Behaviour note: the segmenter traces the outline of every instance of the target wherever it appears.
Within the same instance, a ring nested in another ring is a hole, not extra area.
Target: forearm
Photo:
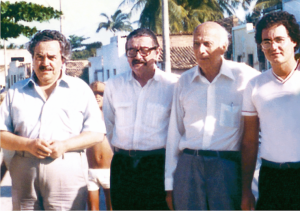
[[[9,150],[25,151],[29,151],[28,149],[28,145],[31,140],[31,139],[16,135],[10,132],[6,131],[1,131],[0,134],[1,135],[0,138],[1,142],[0,143],[0,147]]]
[[[258,149],[258,137],[259,127],[258,118],[256,117],[248,117],[246,118],[245,119],[245,130],[242,142],[241,152],[242,158],[242,186],[243,190],[251,190],[251,186],[255,169],[257,157]]]
[[[243,189],[251,189],[251,186],[255,169],[257,157],[258,147],[258,142],[254,143],[250,143],[252,144],[246,143],[248,144],[243,143],[241,152],[242,154],[242,183]]]
[[[103,141],[104,135],[105,134],[94,132],[82,132],[80,135],[73,137],[64,141],[63,142],[65,152],[70,151],[74,151],[83,149],[88,148],[94,145],[99,142]]]

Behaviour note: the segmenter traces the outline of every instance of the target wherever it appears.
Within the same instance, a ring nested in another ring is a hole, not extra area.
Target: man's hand
[[[52,151],[52,153],[50,155],[51,158],[55,159],[59,157],[64,153],[67,151],[65,145],[63,141],[55,141],[53,140],[49,142],[50,146],[50,148]]]
[[[30,153],[38,158],[43,159],[48,156],[52,153],[52,149],[51,151],[49,143],[43,140],[39,139],[33,139],[28,142],[26,151],[30,152]]]
[[[168,206],[170,210],[174,210],[173,203],[173,191],[166,191],[166,201]]]
[[[242,196],[241,209],[244,210],[254,210],[255,208],[255,198],[251,190],[252,189],[245,191],[243,191]]]

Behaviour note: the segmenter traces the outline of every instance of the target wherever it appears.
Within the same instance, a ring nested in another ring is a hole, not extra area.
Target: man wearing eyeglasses
[[[171,74],[167,74],[159,69],[156,64],[159,58],[161,50],[155,35],[151,30],[139,28],[128,35],[126,45],[126,55],[132,71],[128,71],[113,78],[108,81],[106,86],[103,109],[105,121],[107,128],[107,137],[114,148],[114,154],[111,166],[111,192],[112,208],[118,210],[163,210],[168,208],[165,200],[164,179],[165,148],[171,108],[173,92],[173,88],[177,78]]]
[[[271,64],[272,68],[260,75],[250,81],[247,86],[244,93],[243,108],[243,114],[245,119],[244,126],[244,135],[242,143],[242,174],[243,182],[242,209],[249,210],[254,208],[255,204],[255,200],[251,190],[251,184],[253,177],[258,147],[258,137],[259,125],[261,130],[261,151],[262,165],[260,170],[259,183],[259,197],[256,205],[256,209],[261,210],[299,210],[300,208],[300,152],[300,141],[299,143],[300,132],[299,128],[300,122],[300,77],[299,66],[294,56],[294,52],[298,49],[300,41],[300,30],[298,25],[294,16],[286,12],[277,12],[265,15],[257,24],[255,37],[257,44],[261,45],[263,51],[266,57]]]

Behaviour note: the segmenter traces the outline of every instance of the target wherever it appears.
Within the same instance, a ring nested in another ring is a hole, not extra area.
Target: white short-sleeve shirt
[[[242,115],[247,116],[257,115],[259,118],[261,130],[261,158],[271,161],[280,163],[285,162],[293,162],[300,161],[300,82],[300,74],[299,69],[291,72],[289,76],[285,80],[281,80],[271,69],[252,79],[247,86],[244,93]]]

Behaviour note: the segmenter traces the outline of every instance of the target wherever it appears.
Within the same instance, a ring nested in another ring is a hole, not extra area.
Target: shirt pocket
[[[156,128],[158,128],[164,125],[165,122],[166,124],[166,119],[168,115],[168,109],[165,107],[159,104],[152,103],[148,103],[146,107],[145,117],[144,120],[144,124],[149,127]]]
[[[115,111],[116,125],[121,126],[127,126],[131,124],[132,124],[133,115],[132,110],[132,103],[130,102],[122,102],[115,105]]]
[[[239,106],[227,105],[222,103],[221,105],[221,109],[220,118],[219,122],[221,126],[236,128],[237,128],[240,126],[241,118],[241,107]]]

